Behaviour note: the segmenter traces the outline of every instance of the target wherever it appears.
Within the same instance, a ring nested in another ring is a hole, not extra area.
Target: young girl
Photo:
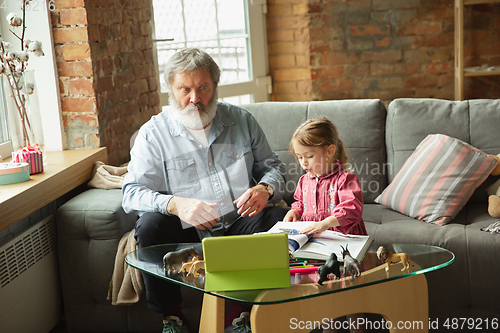
[[[362,192],[358,177],[354,174],[348,171],[346,165],[348,158],[343,141],[339,138],[336,126],[327,117],[311,118],[298,127],[293,136],[290,145],[290,152],[296,156],[300,165],[306,172],[299,180],[294,196],[297,201],[292,203],[291,210],[284,216],[284,221],[317,221],[301,232],[311,234],[329,229],[347,234],[368,235],[362,218],[363,204]],[[346,316],[352,323],[365,316],[364,314],[354,314]],[[350,329],[351,333],[364,332],[364,325],[358,325],[355,329]],[[337,332],[337,330],[323,327],[323,332]]]
[[[330,229],[346,234],[368,235],[362,218],[363,202],[361,187],[358,177],[346,169],[346,164],[348,159],[343,141],[339,138],[336,126],[327,117],[311,118],[298,127],[293,136],[290,145],[290,150],[297,158],[300,165],[306,172],[299,180],[294,196],[296,200],[291,206],[291,210],[284,216],[284,221],[317,221],[301,233],[315,233]]]

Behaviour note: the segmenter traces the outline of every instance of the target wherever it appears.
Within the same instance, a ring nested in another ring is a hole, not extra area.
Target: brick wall
[[[300,101],[357,98],[379,98],[386,102],[401,97],[429,97],[454,99],[454,40],[453,36],[454,22],[453,0],[268,0],[267,24],[269,59],[274,91],[271,100],[288,101]],[[53,30],[60,87],[62,111],[67,147],[71,149],[108,146],[110,163],[117,165],[127,161],[129,157],[129,139],[136,130],[154,114],[160,111],[157,78],[152,49],[151,25],[152,13],[151,0],[57,0],[52,14]],[[477,5],[466,9],[465,20],[466,65],[500,64],[500,5]],[[498,98],[500,89],[483,83],[475,79],[466,79],[465,98]]]
[[[379,98],[387,103],[396,98],[405,97],[422,97],[454,99],[454,12],[453,1],[447,0],[268,0],[268,13],[267,22],[270,69],[274,85],[273,100],[283,101],[344,99],[351,98]],[[467,8],[465,16],[465,53],[467,66],[475,66],[485,63],[500,65],[500,5],[477,5]],[[466,79],[465,98],[498,98],[500,89],[483,83],[475,79]]]
[[[316,94],[313,93],[313,82],[311,72],[312,68],[310,62],[311,16],[309,13],[309,0],[268,0],[267,27],[268,48],[270,72],[273,80],[273,91],[272,100],[287,101],[306,101],[315,99]]]
[[[152,46],[152,9],[151,0],[57,0],[52,15],[53,32],[59,80],[63,121],[68,149],[107,146],[110,164],[119,165],[129,160],[129,141],[134,132],[153,115],[160,111],[157,78]]]

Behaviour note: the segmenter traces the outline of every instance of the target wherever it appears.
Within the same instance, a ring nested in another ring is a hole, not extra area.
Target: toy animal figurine
[[[192,261],[185,262],[183,263],[181,268],[179,269],[178,273],[184,272],[188,274],[191,267],[195,262],[199,260],[199,258],[198,256],[194,256],[191,260]]]
[[[180,265],[187,261],[189,257],[193,256],[197,256],[198,254],[194,248],[195,247],[190,247],[192,248],[185,248],[177,251],[173,251],[168,253],[164,255],[163,260],[165,272],[170,271],[174,271],[174,265]]]
[[[204,260],[197,260],[192,264],[190,269],[189,270],[188,275],[192,274],[193,276],[197,278],[200,274],[197,272],[201,269],[204,269]]]
[[[343,274],[345,278],[346,276],[346,271],[348,271],[352,278],[353,279],[359,277],[361,273],[360,274],[360,269],[358,260],[354,259],[351,255],[347,248],[348,246],[347,244],[345,249],[341,246],[342,250],[342,254],[344,262],[343,269]]]
[[[411,263],[410,258],[408,254],[404,253],[394,253],[391,251],[387,249],[382,246],[380,246],[377,250],[377,257],[383,262],[387,265],[385,269],[387,271],[389,271],[390,265],[393,263],[402,262],[403,266],[404,267],[400,270],[403,271],[410,268]]]
[[[317,284],[322,285],[322,283],[328,279],[328,274],[332,273],[334,274],[336,278],[340,278],[340,265],[338,261],[337,262],[337,257],[335,253],[331,253],[330,257],[329,258],[325,263],[325,264],[318,267],[318,272],[320,276],[320,277]]]

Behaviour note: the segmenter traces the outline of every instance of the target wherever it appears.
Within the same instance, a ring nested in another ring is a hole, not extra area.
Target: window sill
[[[48,164],[44,166],[44,173],[31,175],[30,180],[25,182],[0,186],[0,231],[2,231],[41,208],[90,179],[93,168],[96,161],[101,161],[107,164],[107,151],[105,147],[102,148],[82,149],[51,152],[46,152]]]

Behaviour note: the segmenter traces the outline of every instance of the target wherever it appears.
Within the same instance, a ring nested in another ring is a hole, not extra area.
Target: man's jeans
[[[178,243],[199,243],[200,239],[194,227],[184,228],[186,224],[181,222],[177,216],[167,216],[160,213],[144,213],[136,223],[135,230],[135,237],[138,249],[145,247],[159,244]],[[149,307],[153,312],[166,313],[174,309],[181,304],[182,300],[181,290],[180,286],[158,278],[146,273],[142,273]],[[283,207],[265,207],[257,216],[241,218],[230,227],[224,234],[224,236],[250,234],[267,231],[277,222],[283,220],[288,210]]]

